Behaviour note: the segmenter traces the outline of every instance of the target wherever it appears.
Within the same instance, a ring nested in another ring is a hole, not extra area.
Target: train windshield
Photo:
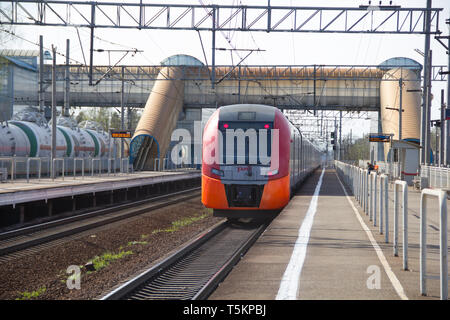
[[[222,164],[229,165],[239,164],[250,165],[257,165],[270,166],[272,143],[272,136],[273,122],[269,122],[239,121],[233,122],[219,121],[219,130],[222,135],[221,160]]]

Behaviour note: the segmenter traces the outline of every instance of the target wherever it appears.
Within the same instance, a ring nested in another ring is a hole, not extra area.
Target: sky
[[[230,48],[225,37],[231,40],[235,48],[260,49],[265,51],[252,53],[242,64],[255,65],[302,65],[307,64],[376,65],[390,58],[399,56],[411,58],[423,64],[423,57],[414,49],[424,50],[424,35],[358,34],[279,33],[253,32],[228,32],[224,35],[218,32],[216,38],[216,47]],[[165,58],[179,53],[191,55],[204,62],[204,57],[197,31],[95,29],[95,49],[130,49],[135,48],[144,51],[133,55],[129,54],[119,63],[133,65],[157,65]],[[53,43],[59,52],[65,52],[66,39],[70,39],[70,56],[79,62],[83,62],[83,54],[76,30],[72,27],[52,27],[20,26],[15,28],[14,32],[31,42],[38,43],[40,34],[44,35],[44,46],[49,49]],[[369,1],[339,0],[319,0],[315,1],[289,0],[272,0],[270,5],[279,6],[357,7],[361,5],[367,5]],[[180,0],[174,1],[144,0],[144,3],[213,4],[232,4],[257,5],[266,4],[266,1],[246,0],[224,0],[220,1],[202,0]],[[444,20],[450,18],[450,0],[433,0],[433,8],[442,8],[439,28],[446,36],[449,32]],[[431,37],[431,45],[434,65],[448,65],[448,57],[443,46]],[[447,82],[433,82],[432,120],[439,117],[440,99],[440,90],[447,87]],[[94,53],[94,64],[115,64],[124,53]],[[361,121],[344,121],[343,131],[345,135],[353,127],[353,134],[368,132],[369,125]],[[236,54],[232,57],[229,51],[217,51],[216,58],[216,65],[230,65],[240,60]],[[38,49],[37,45],[14,38],[2,45],[6,48]],[[426,7],[426,0],[394,0],[392,4],[404,7]],[[88,29],[79,28],[81,42],[87,61],[90,34]],[[211,33],[201,32],[208,62],[211,63]],[[65,58],[59,56],[56,63],[64,63]],[[121,2],[138,2],[138,0],[127,0]],[[388,5],[390,1],[382,1],[382,5]],[[372,4],[379,3],[372,0]]]

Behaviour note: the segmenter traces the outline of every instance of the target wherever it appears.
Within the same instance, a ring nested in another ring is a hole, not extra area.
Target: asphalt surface
[[[289,203],[209,299],[268,299],[312,299],[390,300],[401,299],[439,299],[439,280],[427,280],[428,294],[425,298],[419,294],[419,257],[420,193],[409,188],[408,194],[409,202],[408,210],[409,232],[408,270],[403,270],[401,220],[400,215],[399,256],[395,257],[392,250],[393,228],[393,192],[390,193],[389,212],[390,223],[389,230],[390,242],[386,244],[384,236],[363,211],[347,187],[347,197],[334,169],[325,169],[316,206],[307,214],[322,171],[320,168],[306,181]],[[429,207],[429,226],[427,230],[430,241],[428,248],[428,272],[432,275],[439,275],[438,239],[439,227],[435,202],[431,201]],[[288,281],[294,292],[292,296],[280,295],[282,283]],[[312,226],[306,237],[301,228],[305,229],[310,222]],[[291,278],[286,278],[286,274],[291,274]],[[311,211],[314,212],[311,223]],[[302,259],[302,249],[305,254]]]

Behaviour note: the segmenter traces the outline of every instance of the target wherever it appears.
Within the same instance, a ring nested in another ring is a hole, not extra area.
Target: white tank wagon
[[[51,128],[41,113],[34,108],[27,108],[26,110],[16,113],[11,120],[0,125],[0,157],[5,158],[0,161],[0,166],[5,167],[10,171],[10,161],[4,159],[10,157],[16,157],[15,174],[19,175],[26,174],[26,158],[40,158],[42,163],[41,170],[42,175],[48,174],[49,168],[49,159],[51,155]],[[110,165],[120,169],[120,140],[111,138],[109,134],[103,131],[100,125],[91,121],[86,121],[77,125],[75,121],[68,117],[59,117],[57,121],[56,144],[56,158],[64,158],[65,174],[73,173],[74,158],[91,159],[101,159],[101,166],[103,170],[108,170],[108,159],[118,159],[115,162],[111,161]],[[30,174],[38,174],[38,162],[33,160],[30,164]],[[91,170],[91,161],[85,160],[85,171]],[[81,172],[81,161],[77,161],[76,166],[76,171]],[[96,161],[94,169],[98,172],[100,166]],[[61,160],[57,165],[58,170],[62,171]],[[125,152],[128,144],[126,141],[125,146]]]
[[[0,133],[0,139],[2,147],[1,156],[32,157],[49,157],[51,154],[51,130],[47,124],[43,115],[29,108],[24,111],[15,114],[7,124],[3,124]],[[62,133],[58,131],[57,138],[57,157],[64,157],[67,147]]]

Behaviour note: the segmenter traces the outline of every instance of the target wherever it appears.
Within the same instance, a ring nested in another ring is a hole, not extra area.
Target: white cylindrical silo
[[[402,85],[402,125],[401,134],[402,140],[419,143],[420,139],[420,116],[421,94],[420,79],[414,70],[403,68],[394,68],[387,71],[382,78],[380,85],[380,100],[382,129],[384,134],[393,134],[393,140],[399,140],[399,120],[400,98],[400,85]],[[385,148],[385,156],[387,156],[388,148]]]

